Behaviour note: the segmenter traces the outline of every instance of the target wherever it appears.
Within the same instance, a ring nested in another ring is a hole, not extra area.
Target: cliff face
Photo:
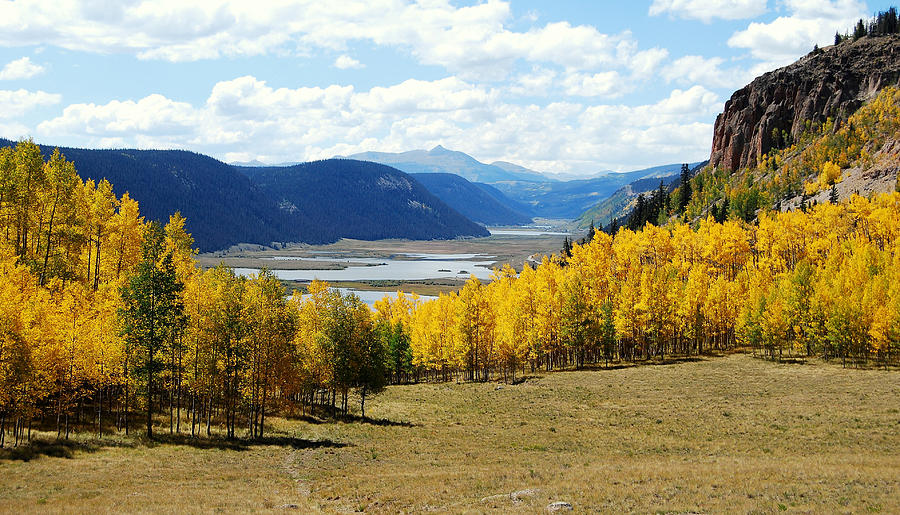
[[[884,87],[900,84],[900,35],[866,38],[825,48],[804,57],[789,66],[764,74],[733,94],[716,120],[710,161],[712,165],[732,170],[755,165],[759,156],[769,151],[777,142],[773,140],[773,129],[790,133],[793,138],[804,132],[806,120],[823,121],[828,117],[843,121]]]

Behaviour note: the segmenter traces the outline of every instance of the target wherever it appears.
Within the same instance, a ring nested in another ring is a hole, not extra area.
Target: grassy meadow
[[[274,419],[269,438],[256,442],[161,437],[149,443],[136,438],[76,436],[66,444],[54,444],[48,434],[31,447],[0,450],[0,512],[202,511],[395,512],[543,512],[551,501],[568,501],[576,511],[693,513],[700,512],[899,512],[900,503],[900,378],[895,371],[843,369],[832,363],[780,364],[756,359],[744,353],[677,363],[532,375],[519,384],[481,383],[395,386],[367,402],[367,414],[375,420],[331,422],[314,418]]]

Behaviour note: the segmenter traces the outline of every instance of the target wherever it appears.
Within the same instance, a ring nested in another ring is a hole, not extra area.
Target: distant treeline
[[[839,44],[844,41],[855,41],[864,37],[872,37],[883,36],[900,33],[900,24],[898,24],[898,15],[897,8],[892,6],[885,11],[881,11],[867,21],[862,19],[859,19],[852,32],[845,32],[844,34],[836,33],[834,43]]]
[[[204,155],[181,150],[108,150],[61,148],[61,154],[76,166],[81,177],[98,184],[106,180],[119,198],[126,193],[140,203],[142,215],[163,225],[176,210],[183,215],[196,244],[204,252],[226,248],[239,243],[267,245],[277,242],[329,243],[344,237],[370,240],[388,238],[431,239],[450,239],[461,236],[488,236],[486,230],[449,207],[407,174],[380,164],[350,160],[327,160],[280,168],[251,168],[231,166]],[[55,148],[38,145],[39,153],[49,159]],[[13,149],[18,143],[0,138],[0,148]]]

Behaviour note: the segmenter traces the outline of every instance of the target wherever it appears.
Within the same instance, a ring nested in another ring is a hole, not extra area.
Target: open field
[[[301,511],[437,511],[441,512],[542,511],[551,501],[567,501],[578,511],[699,512],[900,512],[900,378],[896,371],[845,370],[833,364],[776,364],[736,354],[689,362],[531,376],[521,384],[428,384],[393,387],[367,403],[367,413],[382,423],[324,422],[313,419],[275,419],[272,439],[253,445],[204,440],[192,445],[180,438],[150,445],[126,439],[103,439],[105,447],[84,439],[70,447],[49,445],[35,451],[0,452],[0,511],[242,511],[276,509],[293,504]]]

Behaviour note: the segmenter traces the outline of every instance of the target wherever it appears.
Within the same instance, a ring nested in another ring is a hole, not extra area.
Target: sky
[[[819,45],[831,45],[835,32],[890,6],[890,2],[851,0],[556,0],[552,2],[533,0],[277,0],[198,2],[187,0],[0,0],[0,136],[12,139],[30,138],[41,144],[95,148],[149,148],[193,150],[228,162],[258,160],[267,163],[306,161],[366,151],[398,152],[442,145],[487,162],[503,159],[541,172],[587,175],[607,170],[622,171],[709,158],[714,120],[732,93],[763,73],[790,63]]]

